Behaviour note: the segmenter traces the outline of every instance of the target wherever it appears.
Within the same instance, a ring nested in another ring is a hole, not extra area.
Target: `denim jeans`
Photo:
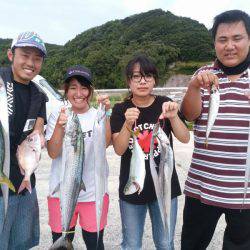
[[[40,231],[39,222],[39,210],[36,190],[34,187],[31,194],[27,191],[26,191],[25,195],[10,195],[9,197],[8,208],[5,223],[4,222],[4,210],[3,197],[0,197],[0,224],[4,223],[4,227],[2,232],[0,232],[0,250],[18,250],[26,250],[31,248],[39,244]]]
[[[122,227],[122,239],[121,250],[138,250],[142,249],[142,240],[147,209],[149,210],[150,219],[151,219],[153,239],[156,249],[161,250],[174,250],[174,236],[176,221],[178,201],[175,197],[171,202],[171,207],[170,230],[170,235],[169,239],[164,229],[160,213],[158,202],[156,201],[142,205],[138,205],[132,204],[122,200],[120,200],[120,208]]]

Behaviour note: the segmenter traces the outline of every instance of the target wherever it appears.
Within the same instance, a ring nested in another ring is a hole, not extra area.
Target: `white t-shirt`
[[[94,108],[90,108],[86,113],[82,114],[78,114],[78,116],[81,126],[84,137],[85,162],[85,164],[82,178],[86,188],[86,191],[81,190],[79,196],[78,201],[82,202],[86,202],[95,201],[95,184],[94,161],[94,144],[92,134],[93,136],[93,129],[95,118],[98,111]],[[62,153],[57,158],[52,160],[49,184],[49,195],[52,197],[59,197],[59,191],[52,195],[52,193],[58,185],[60,181],[60,176],[62,161]],[[53,134],[54,129],[59,115],[60,110],[52,112],[49,118],[48,123],[46,129],[46,140],[50,140]],[[108,169],[108,165],[107,160],[103,163],[106,164],[106,168]],[[106,183],[105,191],[107,194],[108,188]],[[107,174],[106,178],[108,178],[108,170]]]

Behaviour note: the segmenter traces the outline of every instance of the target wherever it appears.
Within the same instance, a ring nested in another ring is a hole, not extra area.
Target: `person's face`
[[[249,52],[250,42],[250,38],[247,33],[244,23],[241,20],[240,22],[230,23],[223,23],[219,24],[215,38],[215,42],[214,43],[217,57],[223,65],[228,67],[232,67],[236,66],[245,60]]]
[[[7,54],[9,59],[12,63],[12,69],[15,81],[26,84],[30,82],[34,77],[40,73],[43,61],[43,56],[42,56],[40,51],[36,48],[30,47],[24,47],[22,48],[16,48],[14,52],[14,53],[10,50],[9,49]]]
[[[152,91],[155,84],[155,79],[153,75],[154,74],[148,74],[142,75],[140,72],[140,66],[139,64],[135,64],[134,66],[132,75],[129,81],[129,86],[133,95],[133,97],[146,97],[150,95]]]
[[[72,78],[69,83],[69,86],[67,94],[66,93],[67,98],[71,104],[72,106],[72,110],[76,113],[83,113],[87,111],[89,107],[88,101],[89,89],[86,87],[80,84],[78,80],[74,78]]]

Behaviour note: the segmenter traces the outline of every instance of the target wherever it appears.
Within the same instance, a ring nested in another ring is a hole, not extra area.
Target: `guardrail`
[[[159,87],[153,89],[153,93],[157,95],[161,95],[170,97],[170,98],[179,103],[180,103],[182,99],[186,92],[187,88],[188,87]],[[128,93],[128,89],[95,89],[95,94],[107,94],[110,96],[114,96],[118,97],[120,96],[122,100]],[[60,92],[62,93],[61,89]]]
[[[186,92],[187,88],[188,87],[158,87],[160,88],[155,88],[153,89],[153,93],[157,95],[162,95],[167,96],[174,100],[174,101],[181,102],[182,99]],[[125,97],[128,93],[128,89],[99,89],[94,91],[96,92],[94,93],[103,94],[107,94],[110,96],[118,96]]]

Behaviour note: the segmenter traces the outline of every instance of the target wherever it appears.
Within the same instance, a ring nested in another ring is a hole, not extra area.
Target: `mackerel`
[[[93,130],[94,152],[94,158],[95,180],[95,200],[96,214],[97,234],[99,238],[99,235],[101,218],[103,207],[103,200],[105,193],[105,189],[107,185],[106,181],[108,174],[108,166],[106,158],[106,114],[104,105],[100,104],[98,108]]]
[[[214,123],[218,114],[219,107],[220,101],[220,94],[218,88],[213,84],[212,83],[210,91],[209,106],[208,117],[206,131],[206,137],[205,142],[206,148],[208,145],[208,139],[213,126],[214,126]]]
[[[145,177],[146,176],[145,163],[145,154],[141,148],[137,140],[136,132],[132,131],[131,131],[133,139],[133,150],[130,163],[130,167],[129,178],[126,185],[125,184],[124,193],[125,195],[129,195],[138,192],[139,195],[142,190],[143,190]]]
[[[7,100],[7,96],[5,86],[3,81],[1,77],[0,78],[0,108],[1,106],[0,118],[1,126],[0,131],[1,135],[0,150],[0,159],[1,157],[0,164],[0,179],[3,181],[0,181],[3,196],[4,208],[4,213],[6,217],[8,206],[9,188],[13,191],[15,192],[15,189],[12,183],[8,180],[10,169],[10,153],[9,128],[8,113]],[[1,233],[3,229],[4,223],[0,225],[0,233]]]
[[[158,122],[154,127],[150,145],[150,169],[154,185],[161,216],[164,228],[170,236],[170,225],[171,203],[171,181],[173,170],[174,164],[174,160],[173,151],[171,147],[169,139],[165,133],[161,128]],[[160,156],[159,171],[156,170],[157,166],[154,159],[154,147],[155,141],[156,139],[160,148]]]
[[[66,235],[70,233],[70,223],[73,216],[79,195],[81,190],[86,190],[82,179],[84,164],[84,140],[79,119],[78,118],[77,114],[70,112],[67,124],[66,123],[65,133],[62,151],[62,155],[63,161],[61,181],[59,185],[54,192],[56,192],[60,187],[60,204],[61,208],[62,230],[62,236],[52,245],[50,249],[73,249],[72,241],[71,243]]]

